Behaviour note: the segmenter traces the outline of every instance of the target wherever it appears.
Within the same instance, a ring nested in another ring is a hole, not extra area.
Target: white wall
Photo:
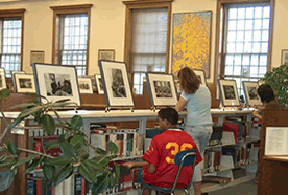
[[[23,70],[27,72],[32,72],[31,68],[29,64],[30,60],[30,50],[45,50],[45,63],[51,63],[52,59],[52,28],[53,12],[49,6],[62,5],[85,4],[93,4],[91,11],[91,27],[90,48],[89,71],[89,76],[99,72],[97,61],[98,59],[98,49],[115,49],[116,53],[115,59],[118,61],[123,61],[124,57],[124,42],[125,20],[125,6],[121,0],[36,0],[25,0],[27,1],[6,2],[0,3],[0,9],[26,8],[24,27],[24,49]],[[272,54],[272,67],[276,67],[280,65],[281,61],[281,49],[288,49],[288,42],[286,36],[288,29],[288,24],[285,23],[288,17],[288,0],[276,0],[275,7],[275,11]],[[211,77],[208,82],[213,82],[215,51],[216,12],[216,0],[174,0],[172,4],[172,13],[196,12],[201,11],[212,10],[212,26],[211,55]],[[168,60],[171,64],[171,59]]]

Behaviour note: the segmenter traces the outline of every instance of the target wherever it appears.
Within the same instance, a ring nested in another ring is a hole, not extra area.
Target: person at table
[[[158,119],[160,124],[160,128],[164,131],[163,132],[153,137],[151,143],[149,147],[145,153],[142,158],[145,161],[130,161],[123,164],[125,166],[129,168],[138,167],[143,167],[139,173],[138,180],[151,185],[166,188],[172,188],[174,181],[178,168],[178,166],[174,164],[174,157],[177,152],[184,150],[193,148],[197,150],[196,160],[195,164],[197,165],[202,159],[202,158],[192,137],[184,131],[177,129],[178,114],[175,109],[171,108],[166,108],[159,111]],[[177,183],[177,187],[183,187],[188,186],[192,176],[193,171],[192,166],[188,166],[183,168],[181,172]],[[144,190],[144,194],[152,194],[149,189]]]
[[[188,67],[180,69],[177,76],[179,79],[179,86],[182,93],[175,107],[177,112],[183,111],[186,106],[188,112],[185,127],[185,131],[190,134],[193,138],[199,150],[202,157],[203,157],[205,147],[208,145],[213,130],[212,126],[211,105],[211,95],[209,90],[207,86],[203,85],[192,69]],[[202,162],[197,166],[195,167],[195,171],[193,177],[193,184],[195,195],[201,195],[202,192],[201,187],[202,176],[203,162]]]
[[[281,107],[278,102],[278,101],[275,100],[275,96],[272,87],[268,84],[262,84],[258,89],[257,91],[262,103],[262,106],[255,106],[260,109],[258,110],[253,111],[253,115],[257,117],[262,121],[262,110],[263,108],[268,109],[280,109]]]
[[[257,91],[260,97],[262,105],[260,106],[254,106],[258,108],[258,110],[253,111],[253,113],[252,114],[257,117],[262,121],[263,120],[262,115],[262,109],[281,109],[281,107],[277,101],[275,100],[275,96],[272,87],[268,84],[264,84],[260,85]],[[257,170],[254,182],[258,183],[258,170]],[[259,163],[260,151],[259,149],[258,156],[258,161]]]

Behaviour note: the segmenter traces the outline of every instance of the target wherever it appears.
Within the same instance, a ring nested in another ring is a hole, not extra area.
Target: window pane
[[[251,30],[252,28],[252,20],[246,20],[245,23],[245,30]]]
[[[230,42],[235,42],[236,40],[236,31],[228,31],[228,35],[226,36],[228,36],[227,41]]]
[[[255,7],[255,18],[262,18],[262,11],[263,11],[262,7]]]
[[[238,31],[237,34],[237,41],[241,41],[241,43],[244,39],[244,31]]]
[[[236,19],[237,17],[237,8],[231,8],[229,11],[229,19]]]

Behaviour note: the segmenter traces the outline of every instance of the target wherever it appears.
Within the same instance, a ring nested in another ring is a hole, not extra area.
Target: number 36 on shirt
[[[174,164],[174,157],[179,151],[183,151],[188,149],[192,149],[194,147],[190,144],[189,143],[185,143],[180,146],[175,142],[170,142],[166,145],[166,149],[168,150],[172,150],[170,151],[172,156],[170,156],[172,157],[166,156],[166,160],[168,164]]]

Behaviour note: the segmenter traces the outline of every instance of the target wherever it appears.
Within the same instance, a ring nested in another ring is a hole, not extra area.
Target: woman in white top
[[[185,126],[185,131],[190,134],[193,138],[199,150],[203,159],[204,148],[207,146],[213,130],[212,129],[211,103],[211,95],[209,90],[206,85],[202,85],[200,81],[192,69],[185,67],[178,72],[178,76],[180,83],[180,89],[182,93],[175,107],[177,112],[183,111],[184,108],[187,107],[187,120]],[[193,177],[193,184],[195,195],[201,195],[201,187],[202,175],[201,170],[203,167],[203,160],[195,167]]]

